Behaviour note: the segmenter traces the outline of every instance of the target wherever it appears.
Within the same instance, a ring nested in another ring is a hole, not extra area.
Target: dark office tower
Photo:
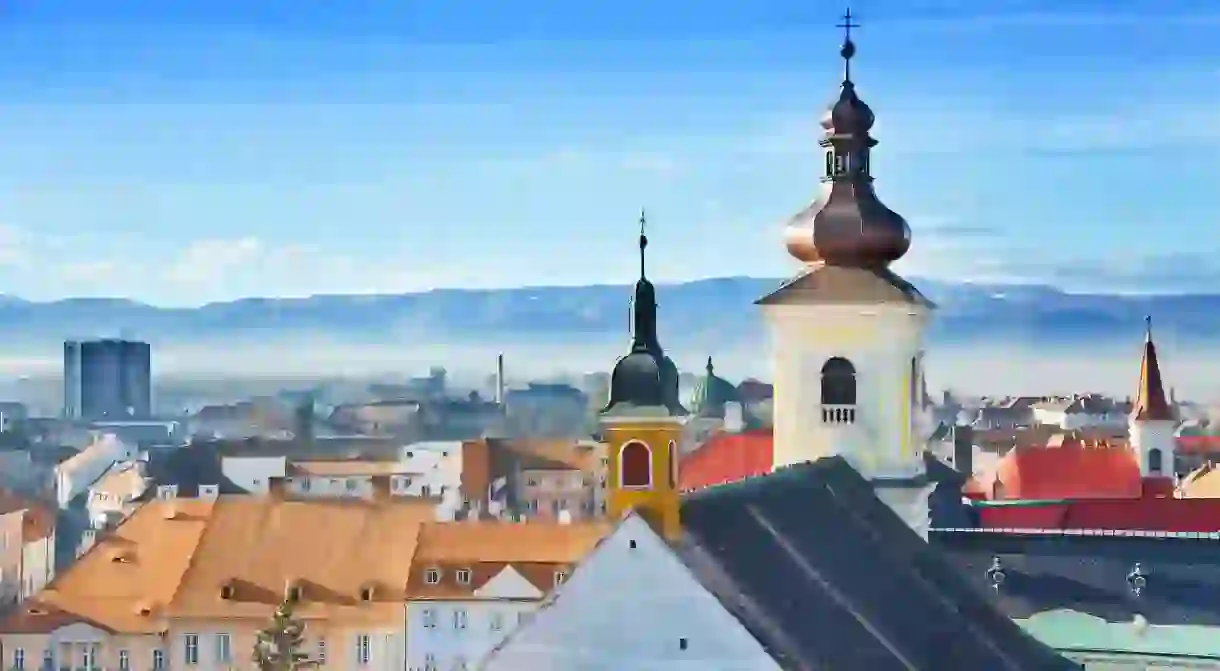
[[[64,347],[64,415],[70,418],[99,419],[147,418],[151,413],[151,349],[148,343],[116,339],[104,339],[91,341],[68,341]]]

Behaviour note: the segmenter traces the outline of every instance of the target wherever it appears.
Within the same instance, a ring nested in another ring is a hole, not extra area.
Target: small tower
[[[612,372],[609,399],[599,417],[608,458],[607,487],[607,513],[615,518],[632,509],[641,513],[663,537],[674,540],[680,532],[677,481],[677,459],[686,411],[678,400],[678,370],[661,348],[657,335],[657,309],[654,287],[645,275],[645,217],[641,212],[639,245],[640,277],[635,286],[632,308],[632,342],[630,352],[618,360]]]
[[[1129,417],[1129,431],[1130,445],[1139,461],[1142,474],[1146,477],[1174,477],[1174,432],[1177,422],[1172,408],[1166,398],[1155,345],[1152,336],[1151,317],[1146,317],[1146,331],[1137,391]]]

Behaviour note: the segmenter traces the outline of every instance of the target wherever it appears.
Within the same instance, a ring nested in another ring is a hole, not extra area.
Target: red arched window
[[[645,444],[638,441],[631,441],[621,446],[619,457],[620,485],[625,488],[649,488],[652,484],[652,476],[651,449]]]
[[[669,451],[669,475],[668,473],[669,487],[676,490],[678,481],[677,474],[678,469],[677,448],[675,441],[669,441],[668,447]]]

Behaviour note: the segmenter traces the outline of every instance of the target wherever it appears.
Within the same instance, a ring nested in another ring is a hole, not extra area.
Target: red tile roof
[[[1026,504],[981,507],[978,512],[981,526],[990,528],[1055,529],[1096,529],[1195,532],[1220,532],[1220,499],[1186,499],[1153,497],[1138,499],[1117,499]]]
[[[739,433],[715,433],[699,447],[679,461],[678,480],[680,489],[696,489],[740,480],[771,472],[773,463],[772,434],[770,430],[759,430]]]
[[[1175,442],[1176,451],[1180,454],[1196,454],[1203,455],[1220,452],[1220,435],[1198,435],[1194,436],[1182,436],[1176,437]]]
[[[1142,478],[1137,460],[1129,449],[1118,447],[1085,447],[1078,443],[1065,443],[1059,447],[1019,447],[1012,450],[999,461],[995,473],[984,484],[991,498],[1040,500],[1051,499],[1118,498],[1139,498],[1143,491]]]

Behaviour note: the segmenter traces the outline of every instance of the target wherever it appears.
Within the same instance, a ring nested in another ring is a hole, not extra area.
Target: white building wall
[[[488,671],[536,671],[540,669],[579,669],[586,671],[617,669],[672,669],[696,671],[779,671],[780,667],[750,634],[694,577],[670,549],[638,515],[630,516],[578,566],[571,577],[559,588],[553,602],[539,609],[521,629],[478,668]]]
[[[768,306],[763,310],[772,328],[774,393],[774,460],[776,466],[805,462],[832,455],[842,455],[867,477],[910,477],[922,471],[921,444],[912,414],[909,379],[912,359],[922,352],[924,331],[929,315],[926,309],[908,305],[872,305],[780,306]],[[820,397],[821,370],[826,361],[836,356],[848,359],[857,371],[856,421],[852,424],[827,424],[822,421]]]
[[[57,466],[55,471],[56,493],[57,501],[61,509],[67,508],[71,501],[84,492],[115,463],[134,459],[139,455],[136,446],[125,443],[112,434],[94,435],[94,440],[80,452]]]
[[[1175,421],[1138,421],[1132,420],[1129,425],[1129,444],[1139,461],[1141,472],[1144,476],[1155,475],[1170,477],[1174,476]],[[1151,468],[1154,454],[1153,450],[1160,450],[1160,468],[1158,474]]]
[[[22,570],[20,596],[24,600],[43,589],[51,580],[54,576],[54,561],[55,533],[53,532],[47,537],[24,544],[22,555]]]
[[[406,605],[407,671],[428,671],[430,667],[440,671],[463,668],[473,669],[478,661],[537,610],[539,600],[466,600],[462,601],[412,601]]]
[[[286,475],[288,463],[287,458],[282,456],[268,457],[242,456],[238,457],[221,457],[221,471],[225,477],[239,487],[253,493],[269,493],[271,478],[282,478]]]

